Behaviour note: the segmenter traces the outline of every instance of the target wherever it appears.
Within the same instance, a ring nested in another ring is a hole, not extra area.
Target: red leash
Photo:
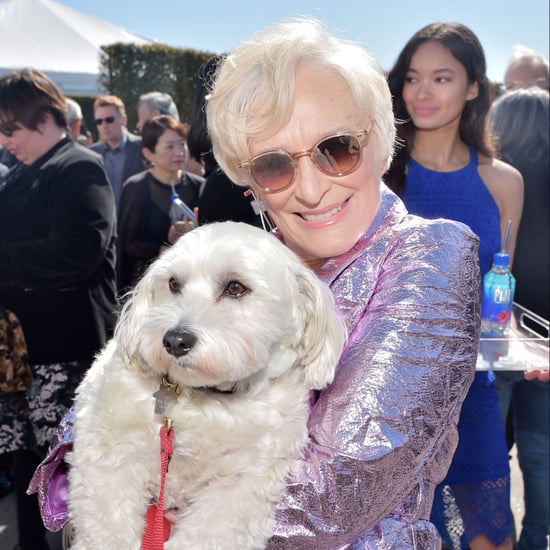
[[[161,474],[159,496],[157,504],[151,504],[148,509],[146,515],[146,526],[142,541],[141,550],[163,550],[165,541],[169,538],[171,526],[170,522],[164,517],[164,491],[166,474],[168,470],[168,464],[173,452],[173,444],[174,432],[171,425],[171,419],[165,417],[165,421],[160,430],[160,440]]]

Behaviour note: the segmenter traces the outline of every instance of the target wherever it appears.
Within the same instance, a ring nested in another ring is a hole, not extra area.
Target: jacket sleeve
[[[132,286],[135,269],[140,262],[144,265],[150,260],[154,259],[158,256],[161,245],[156,241],[143,239],[138,236],[141,217],[144,211],[144,205],[153,205],[148,189],[147,171],[130,178],[124,183],[120,199],[118,215],[117,274],[117,285],[120,292],[124,292]]]
[[[388,246],[370,266],[350,266],[356,286],[372,285],[372,292],[366,292],[364,307],[351,331],[349,343],[341,357],[334,382],[320,394],[309,416],[310,443],[291,476],[285,494],[277,506],[275,533],[266,546],[271,549],[356,547],[353,542],[381,537],[388,546],[398,548],[398,533],[411,532],[410,526],[429,518],[434,486],[444,478],[457,442],[456,426],[462,402],[473,379],[479,339],[479,271],[477,257],[477,237],[459,224],[440,221],[426,224],[420,231],[410,231]],[[333,283],[336,298],[349,296],[350,280]]]
[[[147,180],[145,174],[137,179],[133,178],[127,181],[123,187],[120,201],[119,212],[118,230],[119,234],[119,246],[121,253],[128,256],[134,260],[149,260],[155,258],[159,255],[160,244],[151,237],[151,241],[138,236],[139,231],[140,219],[144,210],[143,203],[152,204],[151,199],[147,191]],[[168,236],[168,227],[165,235]]]

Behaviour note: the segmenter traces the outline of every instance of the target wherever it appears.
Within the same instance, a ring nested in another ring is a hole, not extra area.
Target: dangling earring
[[[262,226],[265,231],[271,232],[275,229],[273,225],[267,214],[266,207],[264,202],[258,200],[252,188],[248,188],[244,193],[245,197],[251,196],[254,198],[251,202],[252,207],[256,215],[259,215]]]

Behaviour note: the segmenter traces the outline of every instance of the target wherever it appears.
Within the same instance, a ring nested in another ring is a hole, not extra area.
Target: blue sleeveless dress
[[[475,535],[484,534],[495,544],[500,544],[512,531],[512,520],[510,506],[510,474],[505,434],[499,413],[494,373],[490,371],[478,371],[463,404],[458,426],[459,441],[449,472],[444,480],[436,489],[431,519],[440,532],[444,545],[455,550],[464,550]],[[408,162],[408,171],[403,200],[411,213],[427,218],[446,218],[462,222],[469,226],[480,238],[479,258],[482,277],[490,268],[494,253],[500,249],[500,215],[497,205],[478,173],[478,163],[476,151],[470,148],[470,160],[468,166],[452,172],[438,172],[425,168],[411,158]]]

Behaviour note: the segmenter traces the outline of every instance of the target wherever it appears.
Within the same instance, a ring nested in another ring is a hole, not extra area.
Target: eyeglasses
[[[366,138],[371,128],[351,133],[339,133],[323,138],[310,149],[291,154],[283,150],[268,151],[260,154],[247,161],[240,162],[238,166],[247,170],[254,181],[267,193],[274,193],[282,191],[292,184],[296,175],[297,159],[308,155],[317,168],[326,175],[339,177],[348,175],[357,169],[361,163],[362,149],[366,144]]]
[[[107,116],[109,117],[102,118],[98,118],[94,121],[96,126],[99,126],[104,122],[108,124],[112,124],[115,120],[115,117],[113,116]]]
[[[5,122],[1,123],[0,124],[0,133],[7,137],[11,137],[13,135],[14,131],[20,128],[20,127],[16,119],[12,119]]]

